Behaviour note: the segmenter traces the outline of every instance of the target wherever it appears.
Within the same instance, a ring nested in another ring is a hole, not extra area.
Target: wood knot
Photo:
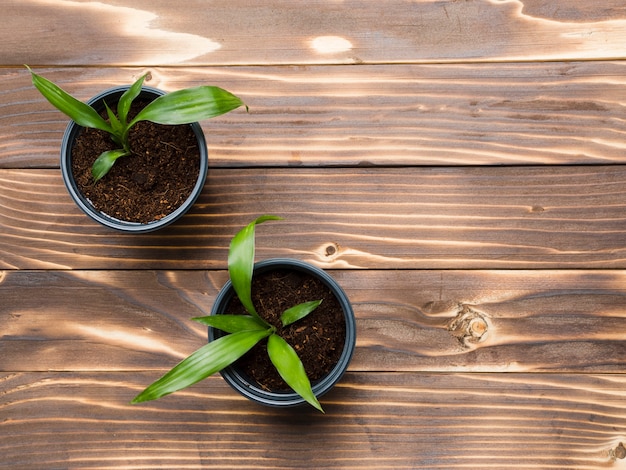
[[[336,261],[341,257],[342,253],[342,247],[338,243],[332,242],[326,242],[315,247],[315,253],[318,259],[319,260],[324,263],[332,263]]]
[[[618,446],[614,449],[612,449],[611,454],[612,452],[612,457],[616,459],[625,459],[626,457],[626,447],[624,447],[623,443],[620,442]]]
[[[327,245],[324,252],[326,257],[332,257],[336,255],[339,250],[339,246],[335,243],[329,243],[331,244]]]
[[[477,311],[466,305],[462,305],[459,314],[448,323],[448,329],[453,335],[457,337],[464,346],[470,347],[486,340],[488,335],[489,324],[485,315]]]

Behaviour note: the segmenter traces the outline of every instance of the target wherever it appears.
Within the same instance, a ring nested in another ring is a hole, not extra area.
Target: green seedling
[[[30,67],[26,66],[31,73],[33,84],[50,103],[80,126],[98,129],[109,133],[112,139],[121,148],[104,152],[97,158],[92,166],[92,176],[96,182],[107,174],[118,158],[133,154],[129,142],[129,132],[136,123],[142,121],[149,121],[159,124],[174,125],[187,124],[221,115],[245,105],[242,100],[225,90],[214,86],[202,86],[175,91],[158,97],[139,112],[132,120],[128,121],[128,114],[132,103],[140,94],[144,80],[148,74],[141,76],[121,97],[117,105],[117,114],[105,103],[108,120],[103,118],[90,106],[73,97],[49,80],[33,72]]]
[[[306,401],[320,411],[323,410],[312,389],[302,363],[294,349],[277,332],[276,328],[261,318],[254,307],[251,296],[251,288],[255,251],[255,226],[269,220],[281,220],[278,216],[265,215],[256,219],[241,230],[231,241],[228,257],[228,269],[231,282],[237,296],[249,315],[214,315],[194,318],[194,320],[222,331],[227,334],[203,346],[178,364],[134,398],[132,404],[156,399],[187,387],[202,380],[232,364],[263,339],[267,338],[267,352],[270,359],[285,382]],[[286,310],[281,316],[282,326],[292,324],[305,317],[320,305],[321,299],[300,304]]]

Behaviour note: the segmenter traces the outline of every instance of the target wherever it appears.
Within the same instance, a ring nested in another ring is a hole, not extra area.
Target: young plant
[[[255,226],[269,220],[282,220],[279,216],[265,215],[256,219],[241,230],[231,241],[228,257],[228,269],[231,282],[237,296],[249,315],[232,315],[222,314],[194,318],[194,320],[222,331],[228,334],[203,346],[178,364],[163,376],[149,386],[132,400],[132,404],[156,399],[189,386],[219,371],[235,362],[260,341],[267,338],[267,350],[269,358],[285,382],[306,401],[320,411],[324,412],[312,389],[302,363],[294,349],[278,334],[276,328],[261,318],[254,307],[251,296],[251,288],[255,251]],[[281,316],[282,325],[287,326],[305,317],[320,305],[321,299],[300,304],[285,310]]]
[[[144,108],[129,122],[128,115],[132,102],[138,97],[147,74],[140,77],[121,97],[117,106],[117,114],[105,103],[108,120],[104,119],[90,106],[74,98],[52,82],[36,74],[26,65],[31,74],[33,84],[51,104],[81,126],[99,129],[110,134],[112,139],[121,148],[104,152],[96,159],[92,167],[92,176],[96,182],[107,174],[118,158],[132,154],[129,142],[129,131],[138,121],[149,121],[159,124],[174,125],[187,124],[221,115],[245,105],[242,100],[227,91],[215,86],[202,86],[180,90],[158,97]]]

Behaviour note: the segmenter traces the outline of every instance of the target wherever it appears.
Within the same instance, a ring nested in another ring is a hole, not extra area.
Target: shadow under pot
[[[354,352],[356,341],[356,323],[351,305],[344,291],[330,275],[313,265],[295,259],[270,259],[255,264],[252,283],[252,297],[258,314],[277,328],[277,332],[287,340],[295,350],[303,363],[315,395],[319,398],[331,389],[340,380],[347,368]],[[222,378],[235,390],[249,399],[263,405],[278,407],[290,407],[307,403],[303,398],[286,385],[269,359],[267,352],[267,340],[263,340],[236,362],[221,371]],[[229,280],[220,291],[214,304],[211,315],[246,313],[235,293]],[[285,310],[300,303],[319,299],[323,302],[312,313],[283,329],[278,316]],[[209,326],[209,342],[226,334]]]
[[[118,159],[107,175],[95,183],[91,171],[92,164],[102,152],[119,148],[112,140],[109,134],[101,130],[81,127],[71,120],[63,137],[61,149],[61,168],[63,180],[70,195],[81,210],[92,219],[107,227],[126,232],[138,233],[149,232],[165,227],[177,220],[189,210],[203,190],[208,170],[208,154],[205,138],[199,123],[170,126],[141,121],[134,125],[129,134],[129,140],[132,154]],[[121,96],[129,86],[110,88],[86,102],[100,113],[106,113],[105,102],[114,112]],[[166,92],[153,88],[144,86],[129,112],[129,120],[147,104]]]

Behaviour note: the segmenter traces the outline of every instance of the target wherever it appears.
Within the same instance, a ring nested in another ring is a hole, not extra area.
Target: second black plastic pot
[[[334,294],[342,308],[346,326],[346,335],[342,352],[339,360],[330,373],[318,381],[312,384],[312,390],[318,398],[330,390],[343,376],[348,366],[354,352],[356,341],[356,324],[353,309],[346,294],[336,281],[325,271],[313,265],[294,259],[269,259],[255,264],[254,273],[259,274],[270,270],[283,269],[300,271],[316,277],[322,281]],[[255,382],[251,380],[234,365],[221,370],[221,375],[228,384],[239,393],[253,401],[263,405],[278,407],[290,407],[306,403],[302,397],[294,392],[275,392],[264,390]],[[223,314],[235,293],[229,280],[220,291],[212,308],[211,315]],[[209,327],[209,342],[220,336],[220,332]]]

